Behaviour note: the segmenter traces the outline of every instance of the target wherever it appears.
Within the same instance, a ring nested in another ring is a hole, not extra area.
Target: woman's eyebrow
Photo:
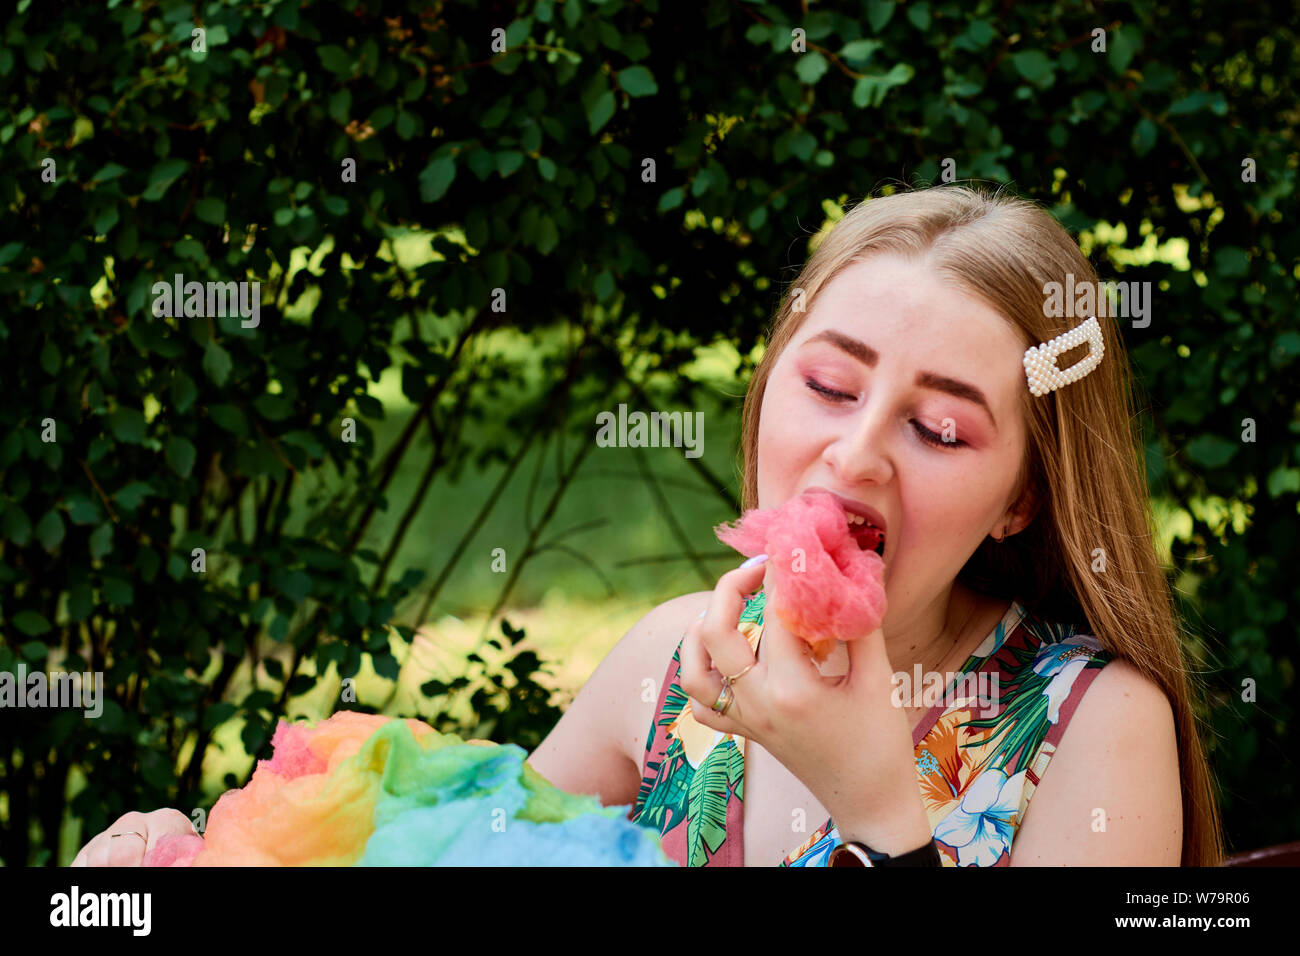
[[[996,419],[982,391],[972,384],[933,372],[919,371],[915,381],[917,386],[944,392],[980,405],[987,414],[996,430],[997,426]],[[805,345],[823,341],[835,346],[869,367],[874,368],[879,360],[879,353],[864,342],[833,330],[824,330],[809,338]]]

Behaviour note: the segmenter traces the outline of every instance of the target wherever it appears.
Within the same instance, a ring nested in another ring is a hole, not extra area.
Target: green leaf
[[[20,241],[13,241],[0,246],[0,266],[6,265],[14,259],[20,253],[25,245]]]
[[[180,257],[201,264],[206,258],[206,253],[202,244],[193,238],[186,238],[176,242],[173,247],[175,254]]]
[[[1300,493],[1300,469],[1279,466],[1269,474],[1267,482],[1268,495],[1272,498],[1277,498],[1287,493]]]
[[[554,221],[550,216],[542,216],[539,220],[535,237],[535,243],[537,248],[543,255],[547,255],[555,249],[559,241],[559,234]]]
[[[197,397],[197,389],[193,381],[184,371],[177,369],[174,374],[171,389],[171,399],[177,413],[184,414],[193,404]]]
[[[875,108],[881,105],[889,89],[906,84],[915,74],[914,68],[908,64],[901,63],[894,66],[887,74],[862,76],[856,81],[852,95],[853,103],[860,108]]]
[[[47,374],[52,376],[57,374],[61,367],[61,356],[58,348],[53,341],[47,341],[43,347],[40,354],[40,364],[42,368]]]
[[[77,621],[85,620],[90,614],[93,609],[93,590],[88,582],[82,582],[70,589],[67,606],[70,620]]]
[[[684,187],[675,187],[664,192],[660,199],[657,209],[660,213],[667,212],[680,206],[684,200],[685,192]]]
[[[27,641],[19,649],[20,656],[30,662],[35,663],[43,662],[48,656],[49,652],[49,648],[46,644],[39,641]],[[36,617],[42,617],[38,613]],[[29,611],[24,613],[33,613]]]
[[[820,52],[814,51],[802,55],[796,62],[795,70],[801,81],[807,85],[813,85],[827,72],[828,64],[825,58]]]
[[[909,20],[918,30],[926,31],[930,28],[931,18],[929,4],[925,2],[908,4],[906,11]]]
[[[38,636],[48,632],[52,629],[48,620],[38,612],[29,609],[18,612],[11,620],[12,625],[29,636]]]
[[[400,675],[400,664],[389,649],[378,653],[371,654],[373,668],[376,674],[389,680],[396,681]]]
[[[272,574],[272,583],[280,592],[294,602],[301,602],[310,595],[312,587],[312,580],[310,576],[301,570],[286,571],[278,569]]]
[[[1214,269],[1222,277],[1238,278],[1247,276],[1249,272],[1250,257],[1248,252],[1245,248],[1230,246],[1224,246],[1217,249],[1214,256]]]
[[[1279,334],[1273,344],[1273,351],[1275,356],[1285,360],[1300,354],[1300,333],[1293,331],[1286,331]]]
[[[227,701],[221,701],[208,708],[204,713],[201,725],[203,729],[209,731],[221,725],[234,716],[237,711],[236,705]]]
[[[867,7],[867,18],[873,32],[878,34],[887,24],[894,12],[896,4],[893,0],[868,0]]]
[[[79,495],[68,496],[67,503],[70,521],[75,525],[86,525],[96,523],[100,518],[100,510],[96,502],[86,497]]]
[[[143,413],[138,409],[123,406],[119,406],[109,416],[109,428],[119,441],[131,444],[140,444],[144,441],[146,424]]]
[[[92,558],[97,559],[101,558],[111,551],[113,534],[113,526],[111,522],[106,521],[92,533],[89,539],[89,547]]]
[[[1135,25],[1130,24],[1121,27],[1115,31],[1114,35],[1109,37],[1108,50],[1109,59],[1116,73],[1123,73],[1127,68],[1142,45],[1141,33]]]
[[[126,607],[133,604],[134,595],[132,586],[127,580],[109,575],[105,575],[102,582],[102,594],[107,603],[115,606]]]
[[[397,135],[404,140],[410,140],[418,133],[418,120],[415,115],[407,111],[403,110],[398,116],[396,121],[395,128]]]
[[[195,204],[194,213],[199,220],[215,225],[221,225],[225,222],[226,212],[226,205],[223,199],[213,197],[206,197]]]
[[[839,52],[840,58],[860,66],[869,61],[876,51],[885,45],[882,41],[871,39],[858,39],[846,44]]]
[[[498,172],[502,178],[507,178],[519,169],[524,161],[524,155],[517,151],[502,151],[495,154]]]
[[[1050,85],[1053,77],[1053,68],[1051,60],[1041,50],[1027,50],[1014,54],[1011,58],[1013,65],[1023,78],[1036,86],[1042,88]]]
[[[205,349],[202,365],[205,372],[218,387],[224,385],[232,368],[232,362],[227,351],[217,344],[215,340],[209,339]]]
[[[1198,465],[1208,468],[1219,468],[1226,464],[1234,455],[1237,449],[1237,444],[1215,435],[1201,435],[1188,444],[1186,450],[1188,458]]]
[[[113,500],[119,504],[121,508],[130,511],[136,510],[145,498],[155,493],[155,489],[148,482],[140,481],[131,481],[113,496]]]
[[[36,536],[46,551],[51,553],[56,549],[63,539],[65,534],[65,526],[62,518],[57,509],[51,509],[36,526]]]
[[[119,177],[128,171],[126,167],[115,163],[110,162],[104,166],[92,176],[92,182],[106,182]]]
[[[353,71],[353,61],[350,55],[341,47],[336,45],[327,45],[318,48],[317,53],[322,65],[330,72],[340,76],[350,76]]]
[[[376,133],[381,131],[391,125],[396,115],[396,109],[390,104],[384,104],[379,107],[372,113],[367,121]]]
[[[1155,125],[1150,119],[1144,117],[1139,120],[1134,129],[1131,144],[1135,152],[1139,155],[1144,155],[1152,149],[1155,143],[1157,135],[1157,129]]]
[[[107,235],[118,222],[120,218],[119,211],[116,205],[110,205],[100,210],[96,216],[93,225],[96,235],[101,236]]]
[[[450,156],[444,156],[433,160],[421,173],[419,177],[421,199],[425,202],[436,202],[442,198],[455,178],[456,172],[455,160]]]
[[[654,95],[658,92],[658,87],[650,70],[643,66],[637,65],[619,71],[616,75],[620,87],[631,97],[638,97]]]
[[[329,99],[328,111],[330,116],[336,123],[346,126],[351,121],[351,110],[352,98],[350,90],[344,88],[331,95]]]
[[[209,407],[208,411],[211,418],[219,427],[240,437],[245,437],[248,433],[248,427],[246,417],[240,408],[231,404],[217,404]]]
[[[259,415],[266,419],[273,421],[281,421],[290,417],[293,412],[293,405],[280,394],[263,394],[253,401],[253,405]]]
[[[553,182],[557,174],[557,166],[554,161],[546,157],[539,157],[537,161],[538,171],[539,175],[547,182]]]
[[[147,201],[155,201],[162,198],[168,189],[187,169],[189,163],[178,159],[167,159],[155,166],[151,172],[148,186],[141,197]]]
[[[173,436],[168,439],[166,446],[166,458],[169,465],[180,477],[185,478],[189,477],[194,465],[196,457],[196,449],[192,442],[182,436]]]
[[[601,130],[613,117],[616,107],[616,102],[612,91],[606,90],[593,99],[587,109],[588,127],[588,133],[593,136]]]

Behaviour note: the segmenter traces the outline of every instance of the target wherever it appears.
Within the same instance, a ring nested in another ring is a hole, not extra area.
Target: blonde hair
[[[1222,863],[1224,847],[1217,797],[1193,709],[1203,707],[1200,687],[1196,697],[1180,643],[1181,628],[1169,583],[1155,550],[1145,467],[1130,388],[1136,388],[1114,318],[1097,317],[1103,331],[1104,359],[1090,374],[1043,397],[1033,397],[1025,385],[1021,402],[1029,436],[1013,502],[1028,492],[1037,506],[1029,525],[999,545],[986,537],[957,577],[977,591],[1006,599],[1018,598],[1033,615],[1087,627],[1107,651],[1128,661],[1160,687],[1171,702],[1177,734],[1183,797],[1182,866],[1216,866]],[[1096,274],[1069,234],[1048,213],[1029,201],[947,184],[863,200],[825,235],[790,288],[803,290],[803,311],[793,311],[794,297],[787,294],[775,318],[764,355],[748,387],[742,417],[743,505],[757,507],[757,444],[761,406],[768,375],[821,292],[843,269],[875,252],[924,258],[939,274],[991,305],[1017,329],[1026,348],[1055,337],[1084,319],[1045,316],[1044,286],[1073,272],[1076,284],[1098,281]],[[1104,549],[1106,573],[1094,574],[1090,565],[1096,548]],[[1086,345],[1061,355],[1057,365],[1066,369]]]

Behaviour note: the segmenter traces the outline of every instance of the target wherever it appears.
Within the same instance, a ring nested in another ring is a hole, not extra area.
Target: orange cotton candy
[[[778,508],[747,510],[735,526],[721,525],[714,530],[720,541],[749,557],[764,553],[768,554],[767,605],[787,628],[810,645],[814,661],[826,661],[836,642],[862,638],[878,630],[886,610],[886,597],[882,579],[884,562],[874,551],[862,549],[849,533],[846,512],[832,494],[813,492],[794,497]]]

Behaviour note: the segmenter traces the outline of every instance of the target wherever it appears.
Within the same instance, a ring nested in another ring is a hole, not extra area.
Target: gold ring
[[[729,685],[724,683],[723,688],[711,708],[713,710],[721,716],[725,716],[734,699],[734,693]]]
[[[136,835],[147,842],[147,837],[137,831],[130,831],[123,833],[115,833],[110,835],[110,838],[115,838],[128,835]]]
[[[724,685],[729,685],[733,683],[745,674],[757,664],[757,660],[756,660],[742,670],[742,671],[731,677],[724,677],[723,679]]]

